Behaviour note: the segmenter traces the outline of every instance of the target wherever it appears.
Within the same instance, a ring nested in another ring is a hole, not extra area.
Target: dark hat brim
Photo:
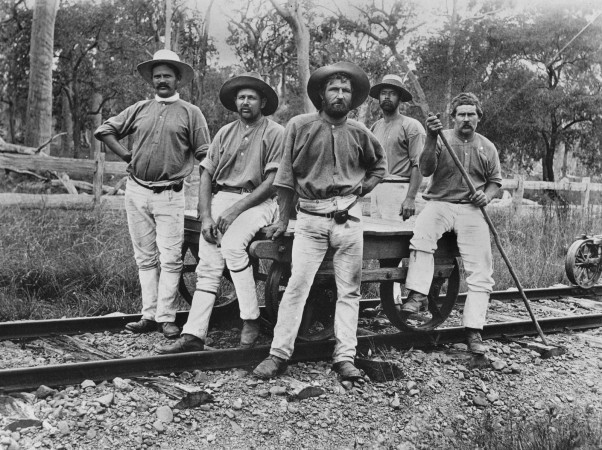
[[[355,64],[350,62],[343,61],[337,63],[319,68],[312,73],[308,81],[307,90],[308,95],[313,104],[318,110],[322,110],[322,99],[320,95],[320,89],[324,81],[330,76],[336,73],[345,73],[351,79],[353,90],[352,94],[351,109],[359,107],[366,99],[368,95],[370,87],[370,83],[367,75],[360,67]]]
[[[183,85],[189,83],[194,77],[194,70],[189,64],[168,59],[158,59],[156,60],[151,60],[141,63],[137,66],[137,70],[144,80],[151,84],[152,84],[152,68],[156,65],[163,64],[175,66],[179,70],[181,78],[180,83]]]
[[[413,97],[411,93],[403,87],[396,84],[389,83],[385,82],[381,82],[371,87],[369,95],[373,98],[378,99],[380,94],[381,89],[386,88],[384,87],[395,89],[400,94],[400,98],[401,102],[407,102],[412,101]]]
[[[239,90],[246,88],[255,90],[261,93],[266,99],[266,104],[261,111],[264,116],[268,116],[273,114],[277,110],[279,103],[278,95],[271,86],[256,77],[244,75],[240,75],[227,80],[222,86],[219,93],[219,98],[222,104],[229,110],[234,112],[238,112],[236,105],[235,98]]]

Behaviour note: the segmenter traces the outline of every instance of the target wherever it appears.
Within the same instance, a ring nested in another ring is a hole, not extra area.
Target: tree
[[[36,147],[50,139],[52,132],[52,74],[55,18],[58,10],[58,0],[36,0],[34,12],[31,36],[29,85],[26,122],[25,145],[32,147]]]
[[[310,34],[305,22],[302,5],[300,0],[288,0],[283,4],[277,3],[277,0],[270,0],[276,10],[280,15],[289,25],[293,33],[296,49],[299,83],[301,87],[306,87],[310,77],[309,60]],[[302,92],[304,112],[308,113],[315,110],[305,89]]]

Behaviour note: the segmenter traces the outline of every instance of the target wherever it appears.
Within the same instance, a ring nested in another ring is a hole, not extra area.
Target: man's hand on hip
[[[240,214],[232,208],[229,208],[221,214],[217,219],[217,228],[223,235],[229,227],[236,219]]]
[[[401,206],[399,215],[401,215],[404,221],[408,219],[413,215],[415,214],[415,200],[410,198],[406,198],[402,204]]]

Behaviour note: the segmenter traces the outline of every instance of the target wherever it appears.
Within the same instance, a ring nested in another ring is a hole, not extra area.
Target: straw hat
[[[376,99],[379,99],[380,92],[384,87],[395,89],[399,93],[401,102],[406,102],[411,101],[413,97],[409,91],[403,86],[403,80],[399,76],[392,74],[388,74],[383,77],[381,82],[371,87],[370,92],[370,96]]]
[[[179,70],[181,77],[180,83],[185,84],[191,81],[194,77],[194,70],[188,63],[181,62],[179,57],[174,51],[163,49],[155,52],[152,59],[139,64],[136,68],[144,80],[152,84],[152,69],[155,65],[163,63],[169,65],[175,66]]]

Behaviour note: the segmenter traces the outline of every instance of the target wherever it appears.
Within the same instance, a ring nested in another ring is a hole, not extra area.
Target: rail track
[[[173,355],[105,359],[94,361],[69,363],[32,367],[0,370],[0,391],[11,392],[35,389],[42,384],[49,386],[61,386],[80,383],[87,378],[95,381],[110,380],[116,377],[132,377],[198,370],[220,370],[238,367],[249,367],[267,356],[270,347],[264,345],[248,350],[232,348]],[[139,315],[119,316],[40,321],[9,322],[0,324],[0,339],[9,340],[30,339],[48,336],[120,330],[127,321],[136,320]],[[358,352],[362,353],[372,348],[388,346],[400,349],[427,348],[439,345],[462,342],[464,338],[463,327],[447,327],[428,332],[408,332],[362,336],[358,338]],[[602,309],[600,314],[577,315],[564,313],[561,317],[542,318],[539,322],[545,334],[570,330],[574,331],[602,327]],[[489,324],[483,330],[483,339],[512,338],[537,335],[535,328],[530,320],[515,320]],[[298,343],[293,358],[293,362],[329,359],[335,342],[331,340],[322,342]],[[573,287],[526,290],[529,299],[545,299],[572,296],[594,296],[602,293],[602,286],[596,286],[586,291]],[[517,291],[502,291],[492,294],[492,300],[508,301],[518,297]],[[179,313],[178,320],[184,322],[186,313]],[[590,301],[598,309],[602,308],[602,303]],[[368,300],[366,306],[377,302]]]

